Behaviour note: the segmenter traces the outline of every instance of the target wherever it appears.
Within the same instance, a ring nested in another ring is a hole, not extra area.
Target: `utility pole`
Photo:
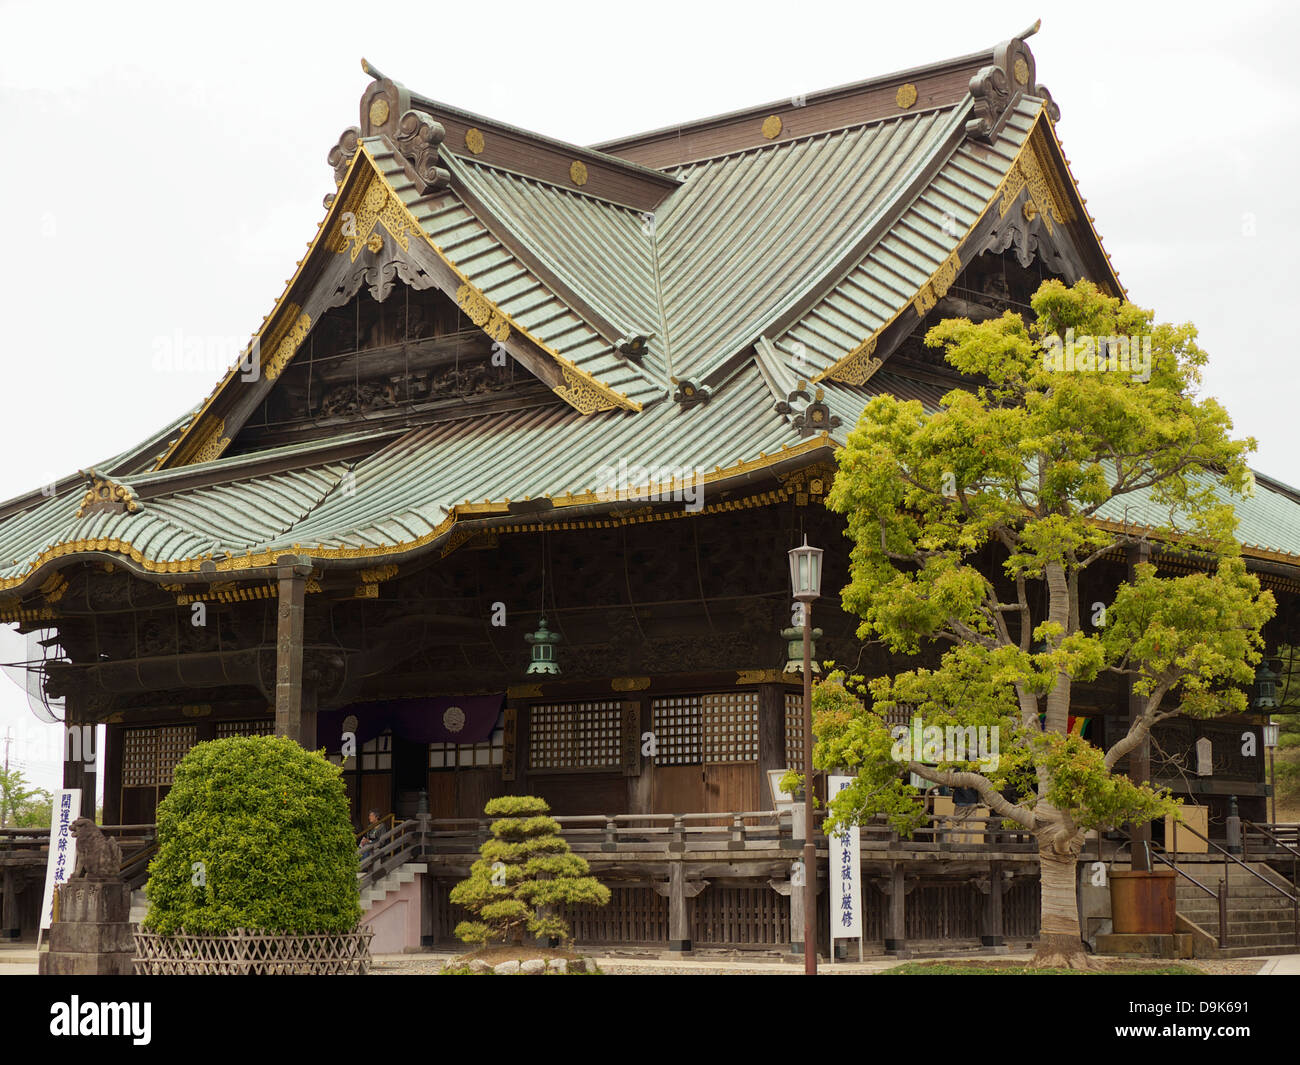
[[[12,727],[8,727],[4,739],[5,750],[4,757],[4,775],[5,787],[3,795],[0,795],[0,828],[7,827],[7,817],[10,791],[9,772],[9,756],[12,739]]]

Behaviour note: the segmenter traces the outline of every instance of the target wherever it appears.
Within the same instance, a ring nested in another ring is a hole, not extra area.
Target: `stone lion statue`
[[[76,864],[71,879],[113,879],[119,877],[121,854],[117,841],[105,835],[92,819],[82,816],[73,821],[70,826],[70,831],[77,841]]]

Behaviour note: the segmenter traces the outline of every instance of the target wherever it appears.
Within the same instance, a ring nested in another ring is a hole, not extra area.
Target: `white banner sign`
[[[49,850],[40,926],[41,930],[49,929],[52,923],[55,886],[67,882],[75,868],[76,840],[70,831],[70,824],[80,815],[81,789],[61,789],[55,793],[52,812]]]
[[[859,829],[853,825],[842,834],[829,838],[830,928],[831,938],[860,938],[862,933],[862,916]],[[828,780],[828,796],[833,797],[852,783],[855,777],[831,775]]]

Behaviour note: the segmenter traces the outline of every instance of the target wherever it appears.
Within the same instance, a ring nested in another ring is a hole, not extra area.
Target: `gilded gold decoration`
[[[220,457],[224,450],[231,443],[231,438],[225,435],[225,420],[221,419],[216,421],[204,440],[195,450],[190,462],[192,464],[214,461]]]
[[[207,592],[189,592],[176,595],[177,606],[186,606],[196,602],[213,603],[226,603],[245,602],[278,597],[278,585],[273,583],[240,587],[233,582],[222,582],[221,585],[214,584]]]
[[[310,316],[304,313],[299,316],[297,320],[284,336],[278,342],[271,357],[263,366],[263,372],[268,381],[275,381],[291,360],[310,330],[312,323]],[[292,304],[289,309],[291,314],[298,309]]]
[[[510,333],[509,324],[505,317],[480,290],[467,282],[457,290],[456,301],[473,323],[483,329],[489,337],[502,343],[509,339]]]
[[[1029,68],[1026,60],[1022,57],[1017,57],[1013,65],[1013,75],[1016,82],[1022,86],[1027,86],[1029,79]]]
[[[340,214],[332,243],[338,254],[350,251],[351,261],[355,261],[362,247],[370,246],[370,239],[377,225],[382,224],[404,251],[409,250],[409,233],[418,232],[403,206],[382,176],[372,169],[368,179],[358,193],[351,197]]]
[[[834,468],[824,464],[816,463],[808,467],[796,470],[779,478],[788,498],[792,496],[797,506],[806,506],[810,503],[821,503],[834,478]]]
[[[783,127],[782,119],[776,115],[770,115],[763,122],[761,128],[762,135],[767,139],[772,140],[781,134]]]
[[[23,573],[28,575],[52,561],[90,551],[114,551],[130,558],[145,572],[157,574],[197,573],[205,563],[211,563],[219,573],[278,568],[279,551],[266,550],[214,560],[211,554],[161,560],[147,557],[139,548],[115,538],[79,538],[50,546],[29,561]],[[505,515],[506,504],[487,502],[457,506],[435,529],[409,541],[369,548],[321,548],[313,553],[316,558],[342,560],[382,558],[395,552],[418,549],[460,531],[454,528],[462,515]],[[701,478],[705,484],[763,469],[811,451],[828,447],[829,438],[824,433],[773,454],[740,461],[725,469],[721,467]],[[780,491],[767,491],[753,496],[706,505],[698,511],[679,510],[664,511],[648,516],[641,521],[679,520],[696,516],[750,509],[780,502],[788,496]],[[610,519],[549,523],[547,529],[616,528],[630,523],[618,516]],[[564,507],[600,502],[593,492],[562,496]],[[1279,552],[1246,549],[1246,555],[1292,562],[1298,557]],[[540,523],[521,523],[494,531],[501,533],[542,531]],[[26,584],[26,575],[0,579],[0,592]],[[39,611],[22,610],[22,621],[54,616],[49,607]]]
[[[468,150],[475,155],[479,154],[484,150],[485,142],[482,132],[475,128],[469,128],[465,134],[465,143]]]
[[[906,83],[899,87],[896,93],[896,105],[902,109],[908,109],[914,105],[918,97],[918,93],[915,84],[911,83]]]
[[[373,253],[377,253],[383,248],[383,236],[377,231],[371,233],[366,243],[367,248]]]
[[[60,573],[55,573],[41,585],[41,591],[47,602],[52,605],[61,599],[69,587],[67,579]]]
[[[398,565],[390,564],[370,569],[365,569],[360,572],[360,578],[365,583],[377,583],[391,579],[398,575]]]
[[[378,584],[363,584],[356,587],[354,591],[354,598],[378,598],[379,592]]]
[[[372,128],[382,126],[388,119],[390,111],[388,102],[383,96],[379,96],[372,101],[369,111],[369,117]]]
[[[90,481],[90,486],[81,501],[76,517],[80,518],[93,510],[118,509],[131,514],[141,510],[141,505],[128,486],[119,484],[109,479],[100,477],[93,470],[83,471]]]
[[[773,669],[765,670],[737,670],[736,684],[745,685],[765,683],[776,683],[781,681],[783,676],[781,671]]]
[[[642,691],[648,689],[651,683],[651,677],[620,677],[611,679],[611,690],[618,692],[625,692]]]
[[[535,697],[540,697],[542,694],[541,684],[522,684],[507,687],[507,698],[512,699]]]
[[[571,164],[569,170],[570,177],[574,184],[580,187],[586,185],[588,178],[588,172],[586,166],[580,161],[575,160]]]
[[[958,254],[955,250],[929,280],[924,284],[913,302],[918,317],[924,317],[946,293],[959,274],[962,265]]]
[[[566,366],[561,369],[566,383],[562,386],[555,386],[553,390],[583,415],[613,409],[621,404],[590,380],[585,378]]]
[[[212,712],[212,708],[210,704],[193,704],[181,706],[181,712],[183,716],[194,718],[209,716]]]
[[[1027,200],[1022,212],[1028,220],[1040,215],[1049,235],[1054,232],[1053,220],[1059,225],[1074,221],[1074,215],[1069,209],[1063,191],[1051,180],[1032,143],[1028,143],[1016,159],[1003,182],[1001,200],[999,204],[999,215],[1004,217],[1023,189],[1028,189]]]

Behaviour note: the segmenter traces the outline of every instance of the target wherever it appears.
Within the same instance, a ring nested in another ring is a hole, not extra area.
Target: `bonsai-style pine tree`
[[[550,808],[543,799],[526,796],[504,796],[488,801],[484,814],[498,818],[492,825],[493,838],[480,847],[480,859],[473,864],[470,877],[452,889],[449,900],[472,911],[477,920],[460,922],[454,932],[464,942],[484,944],[493,940],[522,944],[525,934],[569,939],[569,924],[553,908],[565,904],[605,905],[610,900],[610,891],[591,876],[587,861],[571,852],[557,822],[546,815]]]
[[[929,332],[927,345],[946,348],[948,363],[986,385],[948,393],[934,414],[886,395],[871,400],[843,451],[828,507],[847,516],[852,558],[842,605],[863,618],[857,634],[938,665],[871,679],[835,676],[817,690],[817,765],[855,770],[858,779],[832,803],[833,827],[884,812],[905,832],[920,822],[907,771],[936,784],[975,789],[991,810],[1034,833],[1041,863],[1042,964],[1086,966],[1077,921],[1075,868],[1086,830],[1128,822],[1141,825],[1176,808],[1174,799],[1116,773],[1116,764],[1145,741],[1155,724],[1178,713],[1200,719],[1243,711],[1274,600],[1244,568],[1227,493],[1251,494],[1254,481],[1243,459],[1255,442],[1232,440],[1229,416],[1215,400],[1194,395],[1205,359],[1190,325],[1153,324],[1151,313],[1080,283],[1071,288],[1051,280],[1032,297],[1033,324],[1010,312],[991,321],[946,320]],[[880,712],[911,705],[927,728],[999,727],[1000,759],[942,761],[896,742]],[[1067,731],[1076,686],[1106,675],[1129,682],[1135,709],[1123,736],[1104,751]],[[1187,553],[1193,572],[1161,577],[1145,558],[1152,539]],[[1104,559],[1134,562],[1134,579],[1106,585],[1089,570]],[[1109,362],[1118,340],[1103,347],[1090,338],[1135,338],[1125,367]],[[1063,336],[1092,358],[1059,359]],[[1150,344],[1149,380],[1144,369],[1146,337]],[[867,710],[852,692],[870,696]]]

